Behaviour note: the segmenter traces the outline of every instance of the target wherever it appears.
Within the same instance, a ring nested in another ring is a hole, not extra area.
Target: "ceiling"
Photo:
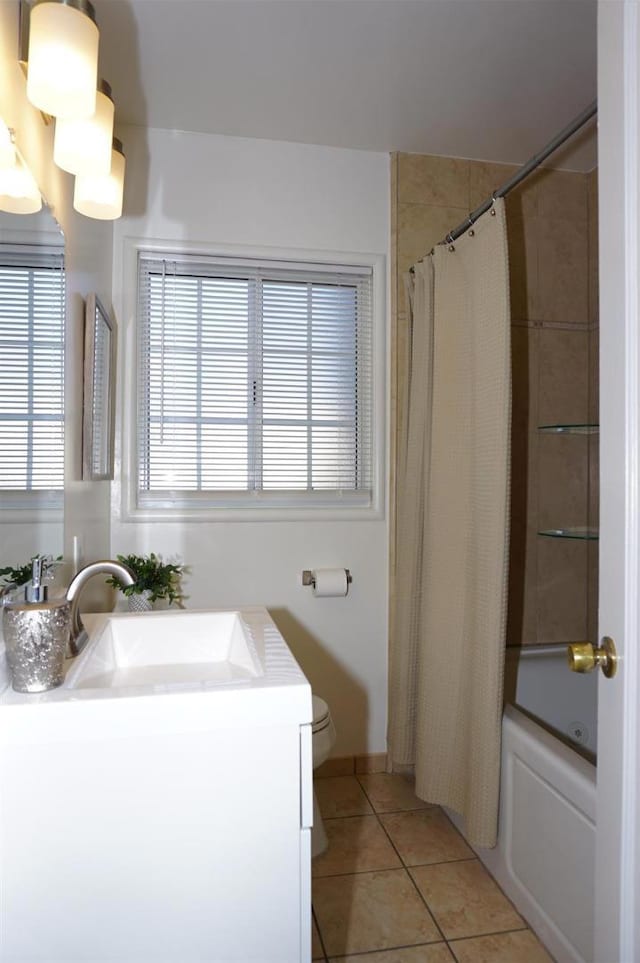
[[[112,84],[119,123],[382,151],[397,150],[520,163],[537,151],[596,97],[596,0],[94,0],[101,33],[101,74]],[[575,137],[573,148],[555,157],[553,165],[588,171],[596,164],[594,123],[589,133]]]

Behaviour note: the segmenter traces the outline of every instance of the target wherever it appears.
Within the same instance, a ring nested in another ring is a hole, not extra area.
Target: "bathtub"
[[[543,646],[521,650],[508,650],[504,688],[511,703],[504,708],[499,839],[496,849],[475,849],[479,857],[559,963],[593,963],[593,934],[596,784],[595,752],[597,675],[579,676],[567,670],[565,646]]]

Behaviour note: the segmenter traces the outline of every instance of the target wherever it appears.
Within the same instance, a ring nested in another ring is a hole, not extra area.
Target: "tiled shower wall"
[[[597,526],[597,436],[542,434],[539,425],[597,422],[597,175],[544,170],[530,177],[506,199],[511,283],[513,390],[511,528],[508,645],[537,644],[595,638],[597,627],[597,542],[541,537],[538,530],[574,526]],[[402,275],[517,169],[506,165],[411,154],[395,154],[392,163],[392,423],[396,430],[404,416],[408,342],[408,327]],[[395,552],[391,550],[392,606]]]

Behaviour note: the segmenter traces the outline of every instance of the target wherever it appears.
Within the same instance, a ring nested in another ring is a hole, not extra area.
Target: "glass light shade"
[[[85,216],[103,220],[113,220],[119,218],[122,213],[125,165],[125,158],[122,152],[122,144],[114,139],[114,145],[112,152],[111,171],[106,175],[78,175],[75,180],[74,201],[74,209]]]
[[[42,200],[36,181],[26,165],[18,155],[14,153],[14,162],[13,166],[0,170],[0,210],[15,214],[27,214],[39,212],[42,205]]]
[[[110,97],[110,88],[105,84],[103,88],[98,90],[96,100],[96,111],[90,118],[77,120],[68,120],[60,118],[56,119],[53,157],[56,164],[64,170],[77,175],[108,175],[111,167],[114,114],[114,104]]]
[[[32,7],[30,16],[27,85],[27,97],[33,105],[47,114],[66,119],[89,117],[95,112],[99,37],[91,5],[81,0],[73,0],[73,4],[64,0],[42,0]]]
[[[0,119],[0,170],[13,167],[16,159],[15,149],[12,140],[11,133],[9,129],[2,119]]]

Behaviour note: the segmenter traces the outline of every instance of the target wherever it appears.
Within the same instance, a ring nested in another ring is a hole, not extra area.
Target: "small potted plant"
[[[117,555],[117,559],[131,570],[136,580],[133,585],[126,586],[115,576],[109,576],[107,583],[119,589],[127,599],[129,611],[143,611],[151,609],[155,603],[161,600],[169,606],[174,604],[182,608],[184,598],[180,583],[185,567],[174,563],[164,563],[159,555],[151,552],[148,556],[128,555]]]

